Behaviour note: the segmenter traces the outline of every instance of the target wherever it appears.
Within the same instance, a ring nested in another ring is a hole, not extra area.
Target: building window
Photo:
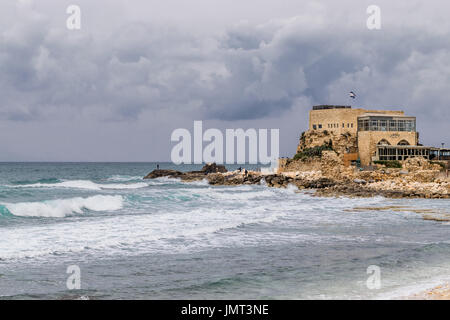
[[[415,131],[415,128],[414,121],[408,120],[405,123],[405,130],[409,132]]]
[[[358,120],[358,131],[364,131],[364,121],[362,120]]]
[[[317,127],[314,123],[313,125],[313,129],[316,130],[317,128]]]
[[[371,120],[370,123],[370,131],[378,131],[378,120]]]
[[[390,145],[390,143],[385,139],[383,139],[379,141],[378,144],[379,145]]]
[[[397,131],[397,121],[395,120],[389,120],[389,127],[388,131]]]
[[[366,120],[358,120],[358,131],[397,131],[416,132],[416,120],[391,120],[385,119],[368,119]]]
[[[351,123],[351,128],[353,128],[353,123]]]
[[[318,124],[318,128],[321,129],[322,129],[322,124]]]

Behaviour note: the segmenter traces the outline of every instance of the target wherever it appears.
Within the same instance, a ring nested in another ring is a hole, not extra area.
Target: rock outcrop
[[[224,167],[213,164],[207,164],[200,171],[182,172],[174,170],[155,170],[145,177],[145,179],[152,179],[161,177],[178,178],[184,181],[194,181],[206,179],[210,185],[230,185],[259,184],[263,183],[270,187],[285,188],[292,184],[300,189],[315,189],[318,196],[333,196],[366,197],[379,195],[394,198],[406,197],[425,198],[450,198],[450,181],[448,177],[436,178],[439,173],[434,164],[422,159],[406,160],[401,168],[381,168],[377,170],[361,171],[355,168],[343,166],[341,160],[334,151],[324,151],[321,158],[314,159],[318,170],[281,172],[276,174],[264,174],[260,172],[250,171],[246,174],[237,170],[229,172]]]
[[[223,173],[227,172],[227,170],[224,165],[218,165],[215,163],[208,163],[200,170],[206,174],[215,173]]]
[[[173,170],[164,170],[158,169],[153,171],[143,178],[146,179],[153,179],[163,177],[179,178],[185,174],[185,173],[179,171]]]
[[[348,152],[354,152],[357,147],[357,135],[350,132],[342,133],[342,134],[331,131],[323,130],[308,130],[302,134],[297,149],[297,153],[306,150],[304,149],[320,146],[331,141],[332,146],[334,151],[340,156]]]
[[[208,163],[200,171],[180,172],[182,171],[156,169],[143,178],[146,179],[153,179],[163,177],[178,178],[184,181],[196,181],[205,179],[207,175],[214,173],[226,173],[227,171],[224,165],[218,165],[215,163]]]

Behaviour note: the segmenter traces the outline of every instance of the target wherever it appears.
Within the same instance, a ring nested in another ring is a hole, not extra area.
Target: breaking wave
[[[98,190],[106,190],[110,189],[114,190],[127,189],[135,189],[144,188],[150,185],[144,182],[132,183],[117,183],[101,184],[93,182],[89,180],[72,180],[70,181],[66,181],[54,183],[44,183],[24,184],[12,186],[12,187],[17,188],[73,188],[77,189]]]
[[[97,195],[85,198],[80,197],[74,198],[53,200],[38,202],[6,203],[0,204],[0,213],[5,214],[10,214],[15,216],[28,217],[64,217],[67,215],[76,213],[79,214],[83,213],[84,209],[92,211],[114,211],[122,208],[124,200],[122,196],[118,195],[114,196]]]

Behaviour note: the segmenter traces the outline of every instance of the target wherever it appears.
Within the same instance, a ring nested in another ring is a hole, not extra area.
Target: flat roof
[[[351,106],[335,105],[316,105],[315,107],[314,105],[312,110],[318,110],[335,109],[351,109]]]

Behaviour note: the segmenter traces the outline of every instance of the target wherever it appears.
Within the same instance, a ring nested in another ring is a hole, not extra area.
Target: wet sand
[[[412,300],[450,300],[450,283],[445,283],[443,284],[416,294],[410,295],[412,296],[407,297],[407,299]]]

